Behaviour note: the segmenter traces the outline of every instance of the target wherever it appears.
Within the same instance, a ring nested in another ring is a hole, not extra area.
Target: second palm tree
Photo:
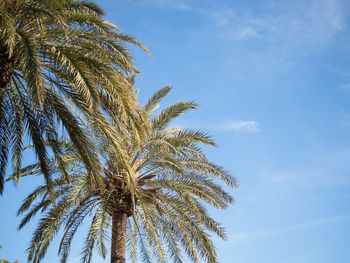
[[[160,262],[166,262],[168,256],[175,262],[184,262],[182,249],[194,263],[202,259],[209,263],[217,262],[217,254],[208,232],[213,232],[221,238],[225,239],[225,232],[222,226],[207,214],[206,205],[211,205],[219,209],[224,209],[233,202],[232,196],[220,187],[219,180],[231,187],[237,186],[234,178],[222,168],[209,162],[198,146],[203,145],[215,146],[213,140],[206,134],[200,131],[168,127],[172,120],[186,111],[198,107],[192,102],[180,102],[165,109],[156,115],[152,115],[160,100],[169,93],[170,87],[163,87],[144,105],[144,110],[149,117],[152,126],[145,135],[137,140],[132,135],[120,131],[128,127],[115,127],[115,133],[123,137],[123,143],[127,157],[127,165],[124,158],[116,155],[108,140],[91,127],[91,133],[97,143],[100,154],[105,163],[104,173],[100,176],[104,186],[93,187],[88,182],[87,172],[74,148],[66,148],[66,160],[70,165],[72,183],[67,185],[61,178],[57,169],[58,176],[54,183],[54,192],[57,198],[54,204],[48,196],[46,186],[38,187],[24,202],[18,213],[26,213],[19,227],[23,227],[40,209],[46,211],[33,235],[29,249],[29,261],[38,263],[45,254],[47,247],[60,228],[65,227],[59,250],[62,263],[66,261],[74,235],[83,221],[91,219],[90,229],[87,234],[82,254],[82,262],[90,262],[95,247],[104,258],[108,252],[106,241],[111,240],[110,251],[111,263],[124,263],[127,249],[131,260],[136,263],[139,253],[145,262],[151,262],[153,258]],[[36,199],[40,203],[33,203]]]

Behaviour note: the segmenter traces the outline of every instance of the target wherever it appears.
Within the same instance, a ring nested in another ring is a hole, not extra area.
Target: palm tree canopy
[[[56,159],[60,159],[61,152],[57,142],[57,127],[62,127],[77,149],[91,175],[98,173],[101,166],[98,159],[96,150],[89,140],[76,116],[76,111],[91,116],[92,121],[108,136],[113,137],[103,125],[106,112],[114,124],[131,116],[140,114],[130,79],[136,72],[134,60],[126,45],[130,43],[138,46],[148,52],[143,45],[132,37],[123,33],[116,27],[103,19],[104,11],[91,1],[69,0],[1,0],[0,5],[0,195],[3,191],[4,175],[10,152],[12,155],[13,169],[18,175],[21,165],[23,146],[23,137],[26,131],[31,139],[42,171],[47,181],[50,181],[50,170],[47,150],[44,141],[48,141]],[[60,161],[61,169],[65,170],[64,163]]]
[[[227,171],[209,161],[201,150],[200,145],[216,146],[211,137],[200,131],[169,127],[174,118],[181,115],[186,111],[197,108],[194,102],[180,102],[166,108],[153,116],[152,111],[157,108],[160,100],[169,93],[171,87],[163,87],[145,104],[144,109],[149,115],[152,127],[138,145],[131,133],[123,140],[131,170],[126,169],[123,161],[113,150],[108,141],[94,131],[94,136],[105,165],[104,172],[101,176],[104,183],[104,187],[93,187],[87,183],[87,172],[74,148],[66,148],[65,161],[70,163],[69,170],[73,179],[71,184],[66,184],[61,178],[60,171],[57,166],[57,177],[54,182],[55,204],[47,195],[47,186],[40,186],[27,197],[17,213],[25,215],[19,227],[22,228],[39,211],[45,211],[29,245],[29,261],[37,263],[44,257],[46,250],[56,233],[63,227],[64,231],[59,250],[62,262],[66,262],[72,240],[78,228],[84,220],[90,220],[90,229],[86,237],[82,253],[82,262],[90,262],[94,247],[104,258],[108,252],[106,243],[110,237],[113,212],[120,212],[127,215],[127,249],[134,263],[140,254],[144,262],[150,262],[154,259],[158,262],[166,262],[169,256],[174,262],[184,262],[182,249],[193,262],[199,262],[201,258],[207,262],[217,262],[215,247],[210,238],[210,231],[225,239],[225,229],[207,213],[206,206],[213,206],[218,209],[225,209],[234,202],[232,196],[222,188],[221,182],[230,187],[236,187],[236,181]],[[120,134],[120,128],[115,126],[115,133]]]

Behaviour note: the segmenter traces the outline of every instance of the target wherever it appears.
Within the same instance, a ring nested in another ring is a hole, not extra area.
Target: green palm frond
[[[171,87],[169,86],[165,86],[156,92],[147,102],[144,107],[144,110],[148,113],[152,112],[153,111],[159,107],[159,101],[163,98],[171,91]]]
[[[193,102],[179,102],[165,109],[155,117],[152,121],[152,125],[154,130],[161,130],[165,129],[170,122],[175,118],[183,114],[185,111],[198,108],[197,107],[197,105]]]

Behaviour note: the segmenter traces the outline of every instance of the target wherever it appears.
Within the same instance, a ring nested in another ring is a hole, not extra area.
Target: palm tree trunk
[[[112,230],[111,251],[111,263],[125,263],[125,258],[126,236],[126,229],[127,215],[125,212],[115,211],[112,217]]]

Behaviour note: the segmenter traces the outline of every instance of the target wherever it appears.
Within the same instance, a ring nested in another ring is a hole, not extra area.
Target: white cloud
[[[263,37],[258,33],[251,27],[244,27],[242,28],[241,28],[236,31],[235,38],[237,40],[249,40]]]
[[[256,132],[260,131],[260,129],[258,123],[255,121],[238,121],[230,120],[224,125],[224,129],[227,130],[239,131]]]
[[[196,9],[192,7],[183,1],[179,0],[144,0],[146,3],[151,4],[158,7],[163,7],[175,9],[189,10],[196,11]]]
[[[266,5],[265,12],[256,13],[254,9],[241,11],[232,6],[226,5],[211,11],[206,10],[207,17],[212,20],[215,24],[221,37],[226,40],[236,41],[259,40],[273,45],[273,50],[284,48],[288,49],[286,53],[290,54],[290,49],[298,49],[301,51],[308,47],[313,49],[317,46],[327,45],[332,39],[334,35],[344,29],[344,24],[346,11],[350,7],[342,0],[313,0],[309,1],[293,1],[280,3],[279,1],[270,1],[270,6]]]
[[[243,40],[260,38],[274,42],[283,42],[289,44],[301,43],[304,45],[309,45],[322,44],[328,41],[335,33],[344,29],[345,17],[349,8],[349,4],[344,0],[325,0],[293,1],[281,2],[277,0],[268,1],[265,5],[264,11],[258,13],[254,8],[250,9],[239,10],[239,5],[234,5],[223,2],[214,5],[206,3],[199,4],[195,1],[173,0],[144,0],[146,3],[168,8],[181,9],[193,11],[205,17],[213,22],[222,36],[237,40]]]
[[[306,229],[316,227],[327,224],[341,221],[348,220],[350,219],[350,215],[341,215],[343,216],[338,216],[326,218],[322,218],[314,221],[303,223],[273,229],[265,231],[254,232],[238,233],[234,235],[231,239],[231,242],[236,243],[249,242],[253,242],[260,239],[268,238],[272,236],[278,235],[294,231]]]

